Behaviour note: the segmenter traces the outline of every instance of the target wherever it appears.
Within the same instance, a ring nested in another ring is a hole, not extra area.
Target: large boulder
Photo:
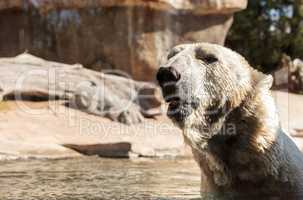
[[[143,120],[143,116],[148,117],[152,117],[158,114],[161,114],[160,109],[162,99],[157,98],[158,88],[151,83],[135,81],[126,77],[102,73],[83,68],[82,65],[70,65],[48,61],[25,53],[15,57],[9,58],[0,58],[0,100],[28,100],[35,101],[62,100],[70,107],[84,111],[91,114],[108,117],[114,121],[118,121],[127,124],[139,123]]]
[[[106,1],[102,0],[41,0],[30,0],[26,1],[22,0],[2,0],[0,3],[0,9],[20,9],[28,7],[37,7],[41,11],[46,12],[49,10],[60,8],[60,9],[73,8],[83,8],[101,6],[101,7],[124,6],[141,6],[148,7],[154,9],[160,9],[167,10],[171,8],[181,10],[188,10],[194,13],[201,14],[208,14],[229,13],[241,10],[246,8],[247,2],[246,0],[178,0],[174,1],[166,0],[109,0]]]
[[[155,97],[157,90],[152,83],[136,81],[119,76],[97,72],[84,68],[80,65],[70,65],[48,61],[25,53],[16,57],[8,58],[0,58],[0,159],[23,158],[53,158],[72,157],[84,155],[96,155],[106,157],[135,157],[142,156],[153,157],[189,155],[184,146],[181,132],[165,116],[155,116],[162,113],[162,100]]]
[[[14,56],[26,50],[41,57],[67,63],[80,63],[87,67],[98,70],[103,69],[117,69],[126,72],[138,80],[152,80],[155,72],[168,49],[177,44],[188,42],[198,42],[202,41],[223,44],[228,30],[232,24],[233,12],[246,8],[247,0],[178,0],[174,1],[164,0],[92,0],[31,0],[27,1],[19,0],[1,0],[0,5],[0,56]]]

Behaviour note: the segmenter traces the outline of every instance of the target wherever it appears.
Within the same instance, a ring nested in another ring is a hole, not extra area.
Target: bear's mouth
[[[191,110],[189,104],[184,101],[183,101],[178,97],[173,97],[175,98],[166,99],[166,101],[168,104],[167,116],[173,120],[174,121],[179,123],[184,121],[186,117],[190,114]]]
[[[168,113],[171,113],[176,112],[176,111],[179,107],[181,103],[181,99],[179,97],[173,96],[175,97],[169,97],[165,98],[165,100],[168,104]]]
[[[188,117],[194,110],[198,108],[199,103],[199,99],[197,98],[191,98],[191,101],[184,100],[179,97],[174,96],[174,97],[169,98],[165,98],[165,99],[168,104],[167,116],[173,120],[174,121],[180,124],[181,123],[185,121],[186,117]]]
[[[179,101],[181,100],[172,100],[171,102],[170,100],[168,107],[168,111],[176,111],[179,107],[181,102]]]

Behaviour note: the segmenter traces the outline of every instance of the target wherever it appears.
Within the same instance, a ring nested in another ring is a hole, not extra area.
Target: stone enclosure
[[[233,21],[233,13],[246,8],[247,0],[122,0],[84,0],[1,0],[0,5],[0,57],[15,56],[26,51],[42,58],[71,64],[80,63],[86,67],[97,70],[112,69],[122,70],[137,80],[152,81],[157,68],[165,57],[167,50],[177,44],[189,42],[198,42],[202,41],[223,44],[227,33]]]

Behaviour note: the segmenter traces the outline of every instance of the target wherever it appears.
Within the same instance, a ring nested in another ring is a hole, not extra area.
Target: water
[[[163,200],[178,199],[192,199],[199,198],[199,189],[200,181],[199,170],[196,164],[190,160],[150,160],[146,159],[138,160],[123,160],[104,159],[93,157],[72,159],[60,160],[38,160],[16,161],[5,161],[0,164],[0,199],[5,200],[9,199],[16,200],[31,200],[33,199],[50,200],[54,199],[59,200],[95,200],[132,199],[159,199]]]

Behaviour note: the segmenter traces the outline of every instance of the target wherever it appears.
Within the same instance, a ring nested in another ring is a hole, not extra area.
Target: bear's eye
[[[207,55],[203,58],[203,62],[204,61],[209,64],[211,64],[216,62],[219,60],[213,55]]]
[[[218,59],[215,55],[211,54],[208,54],[204,52],[204,51],[200,49],[196,49],[195,54],[195,58],[201,60],[206,63],[209,64],[210,64],[214,63],[218,61]]]
[[[214,63],[218,61],[218,57],[217,59],[214,55],[209,54],[207,55],[200,55],[196,54],[196,58],[203,61],[204,62],[208,64],[210,64]]]

